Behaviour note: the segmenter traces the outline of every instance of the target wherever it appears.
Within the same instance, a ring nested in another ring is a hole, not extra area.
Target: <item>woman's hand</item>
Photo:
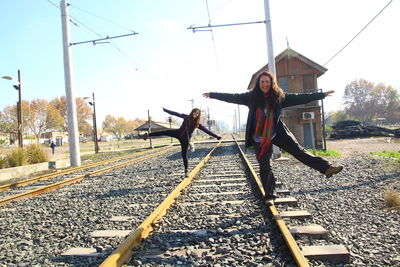
[[[210,97],[210,93],[203,93],[202,96],[206,98],[209,98]]]
[[[326,98],[326,96],[330,96],[336,91],[332,90],[329,90],[331,91],[328,91],[324,93]]]

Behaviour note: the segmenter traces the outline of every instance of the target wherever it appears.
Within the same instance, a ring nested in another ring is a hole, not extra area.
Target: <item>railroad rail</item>
[[[128,165],[160,155],[165,153],[171,149],[175,149],[177,147],[170,147],[164,148],[158,148],[152,151],[143,151],[134,154],[116,158],[110,160],[106,160],[73,168],[55,173],[32,178],[30,179],[3,186],[3,191],[7,189],[20,189],[23,185],[26,188],[21,188],[24,192],[5,197],[0,200],[0,206],[4,205],[10,202],[27,198],[43,194],[74,183],[78,182],[87,177],[100,174],[108,171]],[[40,184],[36,186],[31,186],[27,189],[27,185],[31,185],[37,182],[47,180],[58,176],[60,181],[47,184],[47,185]],[[71,178],[65,178],[64,175],[71,174],[75,174],[82,170],[86,171],[82,174],[79,174]],[[109,164],[120,161],[124,161],[113,165]],[[87,171],[88,169],[92,169],[94,168],[99,168],[99,169]],[[99,167],[103,165],[111,165],[106,167]]]

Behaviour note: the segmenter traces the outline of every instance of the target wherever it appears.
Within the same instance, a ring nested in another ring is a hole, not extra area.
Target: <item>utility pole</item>
[[[148,132],[150,135],[151,131],[151,118],[149,113],[149,109],[148,112]],[[152,141],[151,135],[150,137],[149,135],[150,147],[153,148]]]
[[[191,102],[191,107],[193,111],[194,105],[194,99],[189,99],[191,100],[187,100]]]
[[[18,76],[17,85],[13,85],[14,89],[18,90],[18,100],[16,108],[17,110],[17,132],[18,146],[21,148],[23,148],[23,133],[22,128],[23,130],[22,123],[22,92],[21,94],[22,86],[20,70],[18,70]],[[8,80],[15,80],[13,77],[9,76],[4,76],[1,78]]]
[[[238,103],[238,131],[239,135],[241,131],[240,116],[240,106]]]
[[[211,29],[214,27],[218,27],[233,26],[253,24],[260,23],[266,23],[267,50],[268,48],[268,68],[271,73],[276,77],[276,71],[274,54],[273,49],[272,35],[271,22],[269,4],[269,0],[264,0],[265,21],[259,21],[240,23],[236,23],[216,25],[211,25],[195,27],[190,26],[186,29],[190,29],[194,32],[199,31],[207,31],[207,29]],[[280,149],[273,144],[273,158],[275,159],[280,157],[281,155]]]
[[[80,44],[89,43],[93,43],[94,46],[97,43],[105,43],[101,41],[135,35],[139,33],[134,32],[127,34],[116,36],[103,38],[87,41],[72,43],[69,42],[69,37],[70,33],[69,26],[69,20],[68,5],[65,0],[61,0],[60,5],[61,14],[62,30],[63,43],[64,63],[64,68],[65,84],[67,107],[68,129],[68,136],[70,152],[70,158],[71,166],[77,166],[81,165],[80,151],[79,144],[79,135],[77,121],[75,95],[72,84],[72,78],[71,57],[70,55],[71,51],[70,46]]]
[[[70,162],[71,166],[80,166],[81,164],[79,141],[79,137],[77,119],[76,107],[75,94],[72,82],[71,52],[70,44],[69,39],[70,32],[69,25],[69,17],[68,8],[65,2],[65,0],[61,0],[60,6],[61,12],[62,31],[63,43],[64,67],[65,86],[66,96],[67,109],[68,129],[68,138],[70,154]]]
[[[99,153],[99,148],[98,141],[97,130],[96,113],[95,100],[94,91],[92,94],[93,101],[92,106],[93,104],[93,124],[94,136],[95,148],[95,152],[96,154]],[[90,102],[89,103],[90,105]]]
[[[276,77],[276,70],[274,53],[273,49],[272,32],[271,21],[269,5],[269,0],[264,0],[265,15],[266,33],[267,40],[268,56],[268,68],[271,73]],[[273,144],[272,148],[273,152],[273,158],[276,159],[281,157],[281,152],[279,148]]]
[[[19,147],[22,148],[23,146],[23,135],[22,131],[23,127],[22,114],[22,92],[21,94],[22,87],[20,70],[18,70],[18,95],[19,99],[17,108],[18,110],[18,137]]]

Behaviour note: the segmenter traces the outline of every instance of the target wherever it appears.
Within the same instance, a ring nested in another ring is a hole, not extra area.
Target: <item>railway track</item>
[[[0,206],[16,200],[38,195],[44,193],[55,190],[63,186],[77,182],[88,176],[94,175],[127,165],[162,154],[173,148],[174,147],[163,147],[148,151],[144,151],[124,156],[93,163],[77,167],[67,169],[54,173],[47,174],[20,181],[10,184],[0,186]]]
[[[80,182],[45,195],[25,200],[19,205],[12,203],[0,209],[0,230],[8,233],[2,238],[4,242],[0,247],[0,262],[14,264],[18,263],[66,266],[118,266],[124,263],[130,266],[169,264],[174,265],[241,265],[256,266],[260,263],[267,264],[296,264],[300,266],[307,266],[297,259],[290,246],[298,246],[287,242],[287,236],[282,237],[278,230],[283,221],[282,215],[273,213],[274,205],[269,209],[279,227],[274,223],[261,200],[262,192],[258,192],[257,181],[253,179],[254,169],[245,165],[242,159],[244,155],[232,141],[213,149],[213,157],[209,154],[214,144],[204,144],[196,145],[196,152],[190,155],[190,168],[194,168],[189,178],[183,179],[180,152],[169,152],[158,157],[91,176]],[[166,212],[167,206],[175,201],[174,205]],[[14,225],[12,232],[7,226]],[[289,249],[284,245],[284,241],[289,245]],[[150,237],[141,242],[150,233]],[[304,258],[301,251],[299,257]]]

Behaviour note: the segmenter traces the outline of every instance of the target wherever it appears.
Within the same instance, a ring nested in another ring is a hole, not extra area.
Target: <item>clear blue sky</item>
[[[245,92],[253,73],[267,63],[266,31],[264,24],[218,28],[213,30],[214,42],[210,32],[193,32],[187,29],[190,25],[201,26],[209,24],[205,0],[149,0],[143,1],[121,0],[110,1],[100,0],[70,1],[70,13],[78,26],[71,24],[71,42],[77,42],[124,34],[135,31],[138,35],[113,40],[111,44],[83,44],[72,47],[73,83],[76,97],[90,96],[95,93],[98,119],[100,123],[107,114],[128,119],[146,118],[148,109],[155,120],[163,121],[168,115],[162,112],[162,106],[187,114],[191,108],[190,99],[194,99],[194,107],[209,108],[213,118],[232,125],[235,105],[204,99],[201,94],[209,91],[232,92]],[[17,78],[17,69],[21,70],[23,82],[22,99],[44,98],[48,100],[65,95],[60,9],[60,0],[0,0],[0,30],[2,37],[0,44],[0,76],[8,75]],[[324,0],[270,0],[274,51],[275,57],[287,47],[286,37],[291,48],[319,64],[323,65],[349,41],[387,4],[390,0]],[[340,109],[345,85],[356,79],[363,78],[376,83],[381,82],[400,89],[400,78],[396,64],[400,61],[400,35],[396,32],[400,22],[400,1],[393,1],[350,45],[325,66],[328,70],[318,81],[318,86],[324,90],[335,90],[336,94],[325,102],[327,112]],[[264,0],[207,0],[212,24],[223,24],[264,20]],[[0,79],[0,110],[17,102],[17,94],[10,81]],[[247,110],[243,106],[240,120],[244,123]]]

